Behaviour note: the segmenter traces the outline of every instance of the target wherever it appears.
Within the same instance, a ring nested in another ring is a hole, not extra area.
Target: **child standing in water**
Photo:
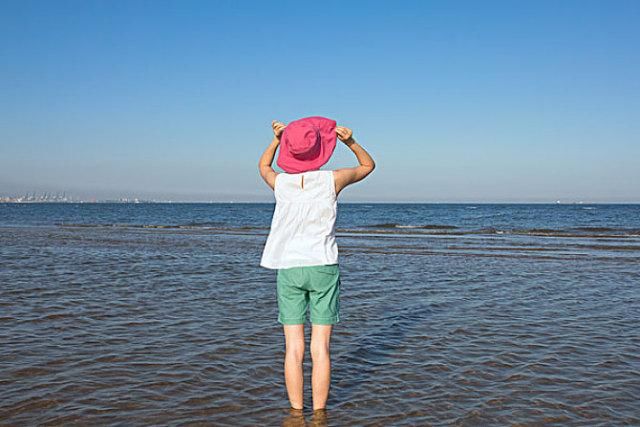
[[[283,324],[286,348],[284,365],[285,381],[291,408],[295,410],[303,410],[303,379],[302,364],[305,350],[304,329],[308,308],[312,327],[310,348],[312,361],[312,392],[314,413],[325,410],[330,386],[330,339],[333,325],[339,321],[340,274],[338,260],[338,249],[335,239],[335,224],[337,212],[337,197],[344,188],[367,177],[376,168],[373,159],[354,139],[351,129],[337,125],[336,121],[321,117],[308,117],[285,124],[276,121],[272,122],[274,138],[261,157],[258,165],[261,176],[274,192],[276,204],[269,233],[259,266],[277,270],[277,297],[279,313],[278,321]],[[355,154],[359,163],[356,167],[333,170],[318,169],[329,160],[336,146],[337,137]],[[280,146],[277,164],[285,172],[279,173],[272,168],[275,151]]]

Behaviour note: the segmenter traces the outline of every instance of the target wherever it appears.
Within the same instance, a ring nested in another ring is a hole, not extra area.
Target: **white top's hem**
[[[323,265],[329,265],[338,263],[338,259],[333,260],[325,260],[307,261],[291,263],[284,263],[280,264],[276,263],[262,262],[259,265],[264,268],[271,269],[280,269],[296,267],[316,266]]]

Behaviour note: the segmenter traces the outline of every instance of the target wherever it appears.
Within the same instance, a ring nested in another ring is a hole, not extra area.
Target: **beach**
[[[640,393],[640,205],[340,204],[337,231],[342,279],[340,323],[334,328],[332,385],[327,414],[327,425],[640,425],[637,397]],[[275,298],[275,271],[258,267],[274,204],[0,204],[0,423],[10,425],[280,425],[288,420],[288,405],[282,372],[284,347]],[[305,407],[310,407],[310,357],[305,358]]]

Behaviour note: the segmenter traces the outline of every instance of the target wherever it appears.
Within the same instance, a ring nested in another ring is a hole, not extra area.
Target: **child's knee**
[[[321,341],[315,342],[312,341],[311,346],[311,355],[313,360],[320,360],[328,358],[330,353],[329,343],[325,341]]]
[[[304,340],[296,340],[291,342],[287,342],[286,349],[286,356],[293,359],[298,360],[302,360],[304,356]]]

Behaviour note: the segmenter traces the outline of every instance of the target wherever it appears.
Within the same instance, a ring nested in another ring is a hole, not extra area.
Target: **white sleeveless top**
[[[337,212],[337,199],[333,171],[329,170],[318,170],[292,174],[280,173],[276,176],[274,192],[276,203],[269,234],[261,257],[260,266],[273,269],[331,264],[338,263],[338,248],[335,239],[335,224]]]

